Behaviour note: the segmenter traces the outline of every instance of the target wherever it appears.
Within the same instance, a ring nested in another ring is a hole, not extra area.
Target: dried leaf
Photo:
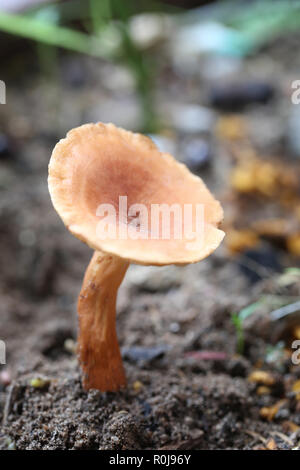
[[[228,248],[232,253],[240,252],[252,247],[256,246],[259,240],[258,236],[253,231],[249,230],[238,230],[232,229],[227,232],[227,235],[225,240]]]
[[[287,400],[285,399],[283,399],[279,401],[274,405],[270,407],[265,407],[261,408],[260,412],[260,416],[265,419],[269,421],[271,421],[273,420],[280,409],[286,402]]]
[[[262,395],[267,395],[271,393],[271,389],[269,387],[265,386],[259,386],[256,391],[257,395],[261,396]]]
[[[231,177],[231,184],[234,189],[239,192],[244,193],[256,192],[257,186],[255,180],[255,176],[253,170],[250,165],[241,164],[236,167],[233,171]]]
[[[248,381],[250,382],[262,384],[268,386],[272,386],[275,382],[275,378],[268,372],[260,370],[254,370],[248,377]]]
[[[268,196],[273,196],[277,188],[278,184],[277,178],[278,176],[275,166],[268,162],[263,162],[255,158],[254,159],[240,162],[234,169],[232,173],[231,182],[234,189],[242,193],[256,192]]]
[[[252,227],[256,234],[260,236],[269,237],[279,238],[280,237],[284,238],[288,236],[289,230],[288,221],[284,219],[274,218],[276,219],[267,219],[255,221],[252,225]]]
[[[282,426],[285,432],[293,432],[291,433],[297,432],[300,428],[297,424],[291,421],[284,421],[282,424]]]
[[[234,115],[227,116],[221,117],[218,121],[216,128],[216,132],[219,137],[228,140],[233,140],[231,141],[243,139],[246,135],[246,126],[245,122],[241,116]]]
[[[269,439],[266,446],[268,450],[277,450],[277,445],[274,439],[272,438],[270,439]]]
[[[298,233],[287,238],[287,247],[289,252],[297,256],[300,256],[300,233]]]
[[[298,326],[296,326],[293,330],[293,335],[295,339],[299,339],[300,341],[300,325]]]
[[[244,193],[255,193],[269,197],[277,196],[281,203],[290,205],[293,200],[293,205],[297,206],[297,201],[299,201],[298,188],[298,175],[294,168],[284,166],[274,162],[272,163],[268,161],[260,159],[256,157],[240,160],[233,170],[231,180],[232,186],[236,191]]]
[[[300,401],[300,379],[295,382],[294,383],[292,387],[292,391],[296,394],[296,400],[299,401]]]

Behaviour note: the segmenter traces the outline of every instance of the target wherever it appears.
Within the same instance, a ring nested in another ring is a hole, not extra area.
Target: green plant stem
[[[234,324],[236,332],[236,337],[237,341],[236,350],[238,354],[243,355],[244,351],[244,337],[243,324],[242,320],[239,315],[240,314],[233,313],[231,319],[233,324]]]
[[[110,0],[90,0],[89,3],[90,7],[90,11],[92,22],[93,31],[96,35],[100,31],[102,27],[106,25],[111,19],[112,13],[111,8],[111,4]]]
[[[132,40],[126,23],[120,23],[119,25],[122,36],[122,49],[124,60],[127,65],[132,72],[135,78],[137,93],[138,93],[142,109],[142,121],[140,131],[145,132],[155,132],[157,129],[157,123],[154,110],[153,93],[153,81],[154,69],[150,65],[147,59],[143,56],[141,51],[137,48]]]

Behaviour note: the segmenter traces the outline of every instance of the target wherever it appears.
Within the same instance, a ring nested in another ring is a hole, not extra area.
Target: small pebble
[[[143,388],[143,384],[139,381],[135,381],[133,384],[133,389],[137,392],[138,392]]]
[[[172,322],[169,327],[170,332],[174,333],[178,333],[180,331],[180,327],[179,323],[175,322]]]
[[[33,388],[42,389],[49,385],[51,380],[39,377],[37,377],[32,379],[31,379],[29,383]]]
[[[265,386],[261,385],[263,386],[259,386],[256,391],[257,395],[261,396],[263,395],[267,395],[271,394],[271,389],[269,387]]]
[[[215,115],[210,109],[197,105],[177,105],[173,107],[172,118],[171,116],[172,123],[175,129],[182,132],[192,134],[192,133],[207,132],[211,132],[214,126],[215,120]]]
[[[133,362],[140,363],[145,363],[143,362],[149,363],[153,360],[163,357],[166,351],[167,351],[167,347],[165,346],[143,347],[137,346],[135,347],[127,348],[123,348],[122,353],[123,357]]]
[[[211,106],[224,111],[238,111],[245,108],[248,105],[255,103],[266,104],[274,97],[275,91],[272,85],[268,83],[257,81],[244,81],[241,83],[231,83],[224,85],[215,86],[211,89],[209,101]]]
[[[261,370],[254,370],[248,377],[248,381],[250,382],[262,384],[266,386],[269,386],[274,385],[275,381],[275,378],[268,372]]]
[[[75,354],[76,352],[76,348],[77,346],[75,341],[71,338],[67,338],[64,343],[64,349],[68,352],[72,354]]]
[[[130,32],[131,37],[134,42],[139,48],[144,49],[152,47],[163,40],[169,37],[172,27],[173,22],[171,17],[166,15],[154,13],[142,13],[132,17],[129,24]]]

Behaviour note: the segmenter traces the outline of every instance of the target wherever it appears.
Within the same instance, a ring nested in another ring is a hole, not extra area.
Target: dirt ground
[[[278,243],[266,239],[253,249],[255,268],[245,262],[245,254],[232,254],[224,244],[207,260],[192,266],[158,268],[131,266],[119,293],[117,327],[128,380],[128,388],[116,394],[82,390],[76,354],[76,302],[84,273],[92,252],[66,230],[51,205],[47,187],[47,167],[52,148],[68,129],[84,122],[99,120],[110,121],[125,120],[119,124],[130,127],[130,119],[135,114],[136,98],[128,83],[117,75],[114,91],[106,78],[116,70],[111,66],[88,59],[65,55],[59,58],[58,69],[59,81],[39,75],[33,68],[20,77],[14,70],[14,62],[8,60],[9,103],[1,109],[1,130],[9,139],[7,150],[2,153],[0,163],[0,251],[1,261],[0,284],[0,338],[7,344],[7,364],[0,367],[0,449],[257,449],[264,448],[292,449],[300,445],[300,400],[293,386],[300,378],[300,367],[291,363],[292,324],[287,320],[278,324],[270,319],[270,305],[264,305],[245,321],[245,346],[243,356],[236,353],[237,335],[230,315],[266,295],[300,296],[299,280],[281,286],[283,268],[299,265],[299,260]],[[288,160],[283,128],[290,104],[286,91],[297,62],[287,71],[284,43],[278,41],[256,55],[244,61],[234,78],[256,77],[275,82],[278,95],[269,104],[247,109],[241,116],[249,126],[249,140],[255,149],[271,159],[282,155],[292,167],[300,163]],[[233,204],[241,210],[236,199],[229,196],[229,173],[233,164],[229,146],[214,131],[210,137],[213,150],[209,169],[200,170],[200,174],[222,202],[231,218]],[[170,74],[166,67],[158,81],[158,100],[165,108],[178,96],[204,105],[209,78],[191,79]],[[277,204],[251,203],[251,215],[279,217]],[[178,132],[177,142],[188,137]],[[259,376],[252,373],[264,370],[267,374]]]

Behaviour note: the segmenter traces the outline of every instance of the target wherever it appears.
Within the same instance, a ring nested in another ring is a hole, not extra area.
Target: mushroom
[[[78,348],[79,358],[83,372],[83,385],[86,390],[93,388],[103,391],[115,391],[127,385],[116,333],[116,300],[118,289],[130,263],[161,266],[170,264],[183,265],[200,261],[212,253],[222,241],[225,233],[217,228],[224,217],[220,203],[216,201],[201,179],[189,172],[185,165],[177,161],[169,154],[160,152],[150,138],[118,128],[111,124],[85,124],[72,130],[54,148],[49,165],[49,190],[54,207],[71,233],[95,250],[85,274],[78,302],[79,328]],[[203,208],[203,222],[201,232],[197,226],[198,220],[194,214],[198,206]],[[181,217],[180,210],[189,208],[188,217]],[[162,208],[170,212],[163,221]]]

